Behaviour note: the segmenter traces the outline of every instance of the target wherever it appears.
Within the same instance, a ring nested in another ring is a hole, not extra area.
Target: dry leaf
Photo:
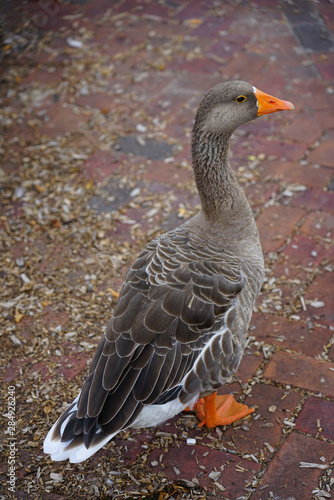
[[[15,311],[14,318],[16,323],[20,323],[20,322],[23,318],[24,317],[24,313],[21,313],[17,308]]]

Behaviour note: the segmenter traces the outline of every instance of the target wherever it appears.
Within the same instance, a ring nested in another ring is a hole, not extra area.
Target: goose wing
[[[228,356],[228,365],[225,370],[227,377],[235,369],[240,357],[235,351],[236,341],[225,325],[234,319],[234,302],[244,285],[239,262],[234,260],[221,249],[211,246],[207,241],[194,239],[186,230],[180,228],[154,240],[146,246],[128,272],[113,316],[102,338],[94,357],[78,403],[75,433],[83,432],[86,446],[94,435],[97,423],[104,434],[110,434],[133,423],[145,405],[166,403],[179,394],[185,404],[205,388],[206,371],[209,364],[215,372],[222,369],[222,356]],[[181,383],[191,371],[197,359],[209,343],[210,347],[192,377],[187,377],[182,387]],[[228,331],[228,335],[215,335],[223,330]],[[213,379],[220,378],[216,372]],[[212,342],[213,337],[217,337],[216,341]]]

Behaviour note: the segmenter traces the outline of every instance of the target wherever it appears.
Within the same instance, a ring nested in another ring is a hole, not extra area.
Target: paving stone
[[[165,183],[174,185],[180,183],[188,183],[194,181],[193,173],[191,169],[186,169],[173,164],[174,163],[166,163],[159,161],[152,161],[151,164],[146,167],[145,172],[145,178],[158,181],[162,183]]]
[[[179,448],[174,448],[170,447],[166,450],[156,449],[151,452],[148,458],[148,462],[156,471],[160,471],[174,481],[186,480],[192,482],[207,490],[210,495],[214,494],[216,498],[229,498],[234,499],[247,493],[244,488],[248,482],[252,480],[254,475],[260,470],[260,465],[256,463],[238,457],[234,455],[202,446],[197,445],[195,446],[183,446]],[[217,479],[208,477],[216,472],[221,473],[216,475]],[[222,489],[214,485],[215,482],[222,486]]]
[[[290,414],[294,412],[301,399],[300,395],[295,392],[290,392],[270,385],[260,384],[256,384],[252,389],[250,396],[246,398],[245,402],[248,406],[255,407],[255,411],[250,418],[233,428],[229,425],[224,436],[224,440],[226,447],[232,443],[233,447],[242,453],[247,454],[252,454],[260,461],[267,459],[279,448],[282,436],[283,422]]]
[[[327,53],[328,54],[321,53],[320,55],[316,54],[317,55],[312,55],[312,57],[319,72],[325,80],[332,82],[334,77],[334,72],[333,67],[334,59],[333,54]],[[334,43],[332,42],[332,43],[334,47]]]
[[[121,182],[117,179],[111,178],[105,185],[104,183],[103,189],[101,189],[99,194],[92,196],[88,202],[88,205],[99,213],[106,212],[111,212],[114,210],[119,209],[126,206],[131,200],[131,193],[135,186]]]
[[[300,78],[294,85],[294,91],[298,103],[300,98],[301,100],[302,106],[314,110],[320,111],[325,111],[332,107],[334,100],[334,95],[329,92],[324,82],[318,79],[311,79],[309,78],[304,80]]]
[[[47,329],[53,329],[59,326],[62,328],[68,323],[69,319],[68,314],[64,311],[57,311],[52,309],[51,307],[47,306],[43,314],[42,319],[43,323]]]
[[[323,131],[325,132],[329,130],[333,130],[334,128],[334,118],[333,113],[329,110],[324,110],[316,112],[315,111],[315,116],[317,121],[320,125],[321,126]]]
[[[230,25],[233,21],[232,17],[226,15],[222,18],[213,15],[208,17],[201,23],[199,25],[195,30],[195,35],[201,40],[201,44],[203,47],[203,42],[207,37],[212,45],[212,39],[216,39],[217,35],[220,36]]]
[[[253,348],[247,348],[245,351],[238,369],[237,374],[242,383],[248,382],[254,375],[258,369],[260,365],[263,360],[263,353],[258,351]]]
[[[332,143],[334,139],[334,135],[332,132],[320,145],[311,152],[308,158],[308,161],[318,164],[325,165],[332,167],[334,167],[334,160],[333,156]]]
[[[254,211],[262,207],[274,197],[278,190],[277,183],[267,182],[265,183],[257,184],[249,186],[244,190],[245,194],[250,205]]]
[[[177,13],[176,18],[183,21],[190,19],[200,19],[205,15],[206,11],[205,6],[196,0],[192,0],[189,4],[184,4],[179,12]]]
[[[282,447],[269,466],[261,481],[261,485],[251,497],[252,500],[268,500],[270,493],[272,498],[284,500],[311,498],[313,490],[318,487],[318,480],[323,473],[322,469],[300,468],[300,462],[323,464],[321,457],[325,457],[325,463],[328,465],[333,458],[334,452],[332,444],[293,432],[288,437]]]
[[[313,435],[313,436],[322,437],[334,440],[334,421],[333,417],[334,413],[334,402],[323,400],[313,397],[308,397],[304,404],[301,411],[296,420],[296,430],[305,433]]]
[[[275,251],[280,248],[296,225],[303,217],[306,213],[305,211],[299,208],[295,207],[294,208],[282,206],[270,206],[263,211],[257,219],[257,225],[260,233],[260,237],[263,250],[267,252],[271,251]],[[277,224],[278,219],[280,222],[279,228]]]
[[[195,115],[194,109],[199,100],[195,97],[192,97],[181,107],[177,110],[175,114],[170,115],[166,117],[167,119],[166,127],[164,128],[164,132],[168,134],[171,137],[178,138],[176,137],[184,136],[191,137],[191,128],[194,121]],[[179,154],[173,156],[178,158]]]
[[[259,54],[251,53],[247,52],[247,54],[243,54],[234,60],[224,68],[224,75],[230,79],[238,79],[242,80],[246,78],[245,74],[250,82],[262,67],[266,64],[266,60],[263,56]]]
[[[334,367],[333,363],[321,361],[317,359],[299,354],[288,353],[283,351],[279,351],[274,354],[265,368],[263,374],[265,378],[277,381],[283,384],[291,385],[295,387],[299,387],[310,391],[323,394],[329,397],[334,397],[334,371],[329,369]]]
[[[299,207],[304,208],[308,210],[322,210],[323,212],[327,212],[334,213],[334,208],[333,199],[334,195],[332,191],[327,191],[314,188],[315,189],[307,189],[299,193],[296,193],[292,199],[291,197],[290,205],[294,207]]]
[[[115,111],[114,103],[112,94],[107,94],[102,92],[94,94],[87,95],[83,95],[76,99],[75,103],[82,107],[88,106],[92,108],[98,108],[106,113],[110,111]]]
[[[222,60],[230,61],[234,54],[238,53],[240,51],[244,50],[245,47],[251,39],[251,36],[245,34],[241,36],[237,36],[230,33],[224,33],[224,26],[221,26],[222,35],[218,41],[213,44],[210,48],[210,54],[214,55]],[[234,71],[233,67],[230,67],[230,71]]]
[[[258,341],[299,352],[311,356],[315,356],[320,355],[323,351],[324,347],[328,342],[331,336],[332,331],[312,325],[311,329],[306,321],[294,321],[284,317],[271,314],[265,314],[254,314],[252,320],[250,328],[250,335],[255,336]]]
[[[285,138],[296,141],[305,142],[308,144],[312,144],[322,136],[322,130],[318,123],[314,121],[314,117],[312,113],[303,113],[302,116],[296,118],[292,123],[287,129],[284,134]]]
[[[291,241],[280,254],[274,268],[275,275],[284,279],[293,280],[300,280],[306,282],[311,279],[318,271],[318,267],[324,260],[327,254],[323,244],[319,243],[313,238],[302,235],[297,235],[292,238]]]
[[[147,157],[151,159],[159,160],[164,159],[173,155],[173,147],[166,142],[153,139],[143,139],[141,143],[136,136],[132,136],[119,137],[119,147],[121,152],[127,153],[131,153],[136,156],[140,156]]]
[[[25,357],[13,357],[5,364],[4,368],[3,377],[4,382],[10,384],[16,381],[16,379],[20,376],[20,372],[24,367],[30,363],[30,362],[29,358]]]
[[[307,148],[307,144],[295,143],[289,143],[284,141],[280,141],[267,138],[265,133],[254,140],[247,142],[240,140],[243,144],[243,160],[248,159],[249,156],[254,157],[261,155],[272,158],[278,158],[291,161],[298,161],[303,157]],[[239,151],[234,148],[233,151],[240,156]]]
[[[302,312],[301,316],[308,316],[322,324],[330,325],[334,325],[334,311],[330,306],[334,281],[333,274],[330,270],[328,271],[325,269],[322,274],[318,275],[314,280],[307,290],[304,296],[304,300],[310,302],[310,306],[306,311]],[[314,303],[321,302],[315,307],[311,305]]]
[[[213,74],[218,71],[220,67],[220,63],[211,58],[200,58],[191,61],[183,60],[176,60],[168,64],[167,69],[175,72],[182,71],[188,74],[196,74],[196,76],[200,74]]]
[[[316,237],[318,236],[322,238],[331,238],[332,236],[334,225],[334,214],[327,213],[321,212],[311,212],[306,218],[300,229],[302,233]]]
[[[115,172],[116,172],[125,156],[116,151],[96,151],[85,161],[84,161],[80,167],[80,171],[88,180],[93,179],[100,182],[104,180]]]
[[[74,113],[72,109],[68,108],[62,108],[57,105],[50,111],[50,121],[43,127],[43,131],[45,135],[55,138],[59,135],[62,135],[66,133],[71,133],[80,129],[80,127],[88,121],[89,117],[88,112],[82,113]]]
[[[330,183],[333,173],[331,169],[317,165],[303,165],[299,163],[283,162],[278,160],[274,161],[265,160],[259,165],[258,169],[262,176],[267,176],[272,179],[273,178],[285,182],[289,181],[312,187],[321,188],[326,186]]]

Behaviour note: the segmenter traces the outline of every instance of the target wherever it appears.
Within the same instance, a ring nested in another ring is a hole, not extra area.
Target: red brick
[[[146,179],[155,180],[164,183],[174,185],[180,183],[186,183],[193,182],[193,174],[191,169],[187,169],[173,165],[173,163],[164,163],[164,162],[155,160],[148,165],[145,170],[145,175]]]
[[[288,280],[283,280],[277,284],[279,288],[277,302],[275,305],[275,299],[272,306],[270,301],[269,304],[265,304],[265,311],[271,314],[276,314],[278,310],[274,307],[277,303],[281,307],[286,315],[289,316],[298,312],[298,315],[302,307],[302,304],[300,298],[304,293],[304,284],[299,280],[295,280],[286,281]]]
[[[114,95],[108,94],[102,92],[100,93],[85,95],[83,95],[77,98],[75,102],[78,105],[83,107],[88,106],[92,108],[98,108],[105,112],[111,111],[115,112],[114,104],[113,99],[114,101]]]
[[[129,429],[124,432],[122,432],[114,437],[107,446],[98,451],[89,461],[89,465],[92,469],[93,474],[94,467],[101,467],[101,460],[107,460],[121,466],[132,465],[144,451],[143,446],[148,446],[154,437],[154,432],[151,432],[147,429],[135,430]]]
[[[209,38],[211,44],[213,39],[217,39],[216,38],[219,33],[228,29],[233,20],[233,18],[226,15],[224,17],[218,16],[213,15],[206,18],[194,31],[194,35],[198,37],[201,41],[201,45],[203,48],[203,44],[206,38]],[[210,49],[210,54],[212,51]]]
[[[128,14],[129,10],[136,14],[140,5],[140,13],[145,15],[146,14],[152,16],[156,16],[157,18],[162,17],[168,17],[169,13],[169,4],[164,5],[164,4],[155,3],[151,4],[150,2],[146,4],[145,2],[134,2],[132,3],[127,1],[125,4],[121,2],[117,5],[116,12],[125,12]]]
[[[89,117],[89,113],[87,110],[83,113],[76,113],[70,108],[64,108],[58,104],[48,107],[48,111],[50,115],[50,121],[45,124],[41,130],[43,134],[51,137],[55,137],[59,135],[63,135],[67,133],[71,133],[79,130],[82,125],[88,121]]]
[[[301,78],[294,82],[294,95],[298,96],[294,104],[300,100],[303,104],[305,106],[312,110],[325,110],[332,109],[334,104],[334,95],[327,93],[326,83],[318,79],[305,78]]]
[[[241,129],[237,129],[236,133],[232,137],[232,145],[236,142],[237,148],[236,150],[233,146],[233,152],[240,157],[239,148],[248,149],[256,147],[256,144],[264,140],[270,141],[273,136],[277,136],[282,128],[286,127],[287,122],[293,117],[290,114],[276,113],[250,122],[244,125]],[[280,156],[280,162],[283,161]]]
[[[308,144],[312,144],[318,139],[322,136],[322,130],[318,124],[314,119],[313,113],[304,113],[297,117],[287,129],[284,134],[285,138],[295,141],[305,142]]]
[[[156,449],[151,452],[147,460],[150,465],[153,462],[159,462],[159,465],[153,466],[153,470],[162,472],[169,480],[176,481],[183,479],[190,481],[194,478],[198,479],[199,486],[207,489],[211,496],[213,492],[216,498],[222,498],[235,499],[247,493],[244,488],[247,482],[252,479],[254,474],[260,471],[260,465],[254,462],[243,459],[228,453],[199,445],[187,446],[184,442],[180,448],[169,447],[167,450],[160,449]],[[226,489],[223,491],[214,486],[214,480],[209,478],[209,474],[215,471],[221,471],[221,475],[216,481]],[[242,478],[240,481],[240,470],[241,466],[244,470],[242,472]],[[180,474],[175,473],[175,467],[179,470]]]
[[[323,131],[333,130],[334,128],[334,115],[331,108],[327,110],[324,110],[315,112],[314,115],[315,116],[317,121],[320,125],[321,126]]]
[[[69,319],[69,317],[65,311],[60,311],[54,310],[48,306],[47,306],[42,316],[42,320],[43,324],[47,329],[51,329],[57,327],[59,324],[62,328],[63,327],[68,323]]]
[[[325,258],[327,254],[326,249],[314,239],[303,235],[297,235],[292,238],[290,242],[279,255],[277,262],[274,267],[274,274],[279,277],[283,276],[289,280],[299,280],[306,281],[312,278],[318,267]]]
[[[177,74],[177,79],[179,90],[181,93],[180,97],[182,97],[181,101],[184,102],[186,95],[184,94],[184,90],[192,93],[198,96],[198,104],[200,99],[201,94],[205,93],[212,87],[222,81],[221,76],[216,73],[212,74],[206,74],[202,72],[194,74],[187,71],[182,71]]]
[[[274,96],[279,97],[281,96],[286,99],[290,99],[288,92],[282,89],[285,87],[286,79],[282,72],[282,66],[279,62],[275,61],[267,61],[267,63],[254,77],[250,83],[262,91],[269,93]],[[288,116],[285,114],[278,113],[273,116],[280,117],[284,116],[284,120]],[[264,43],[270,51],[272,50],[264,40]],[[264,54],[266,49],[262,50],[257,50],[262,54]],[[256,120],[259,122],[263,120]],[[288,94],[287,96],[284,95]]]
[[[175,59],[167,64],[167,70],[175,72],[183,71],[188,73],[194,76],[200,73],[207,74],[212,74],[218,71],[220,67],[220,63],[211,58],[205,57],[199,57],[193,60],[188,61],[184,59]]]
[[[263,359],[263,354],[259,352],[253,348],[247,348],[245,351],[238,369],[237,375],[243,384],[250,380],[258,369]],[[224,385],[223,389],[223,393],[227,392]],[[230,386],[226,386],[227,388]]]
[[[273,198],[278,189],[277,184],[269,182],[263,183],[261,182],[247,187],[245,190],[245,194],[249,203],[253,210],[258,209],[267,203],[271,199]]]
[[[267,207],[257,219],[257,225],[259,230],[262,247],[265,252],[276,251],[280,248],[289,236],[294,230],[297,223],[302,219],[306,212],[299,208],[295,208],[279,205]]]
[[[291,206],[305,208],[309,211],[310,210],[320,210],[329,212],[334,213],[334,194],[330,191],[326,191],[318,189],[306,189],[306,190],[296,194],[291,200],[290,203]]]
[[[176,14],[176,18],[183,21],[189,19],[201,19],[206,13],[206,9],[205,4],[202,3],[197,0],[193,0],[187,4],[183,3],[181,10]]]
[[[334,440],[334,402],[323,400],[313,397],[309,397],[304,404],[302,409],[296,421],[296,430],[301,432]]]
[[[329,397],[334,397],[334,372],[328,368],[334,368],[334,364],[329,362],[324,362],[314,358],[297,354],[288,353],[283,351],[279,351],[274,354],[265,368],[263,374],[264,378],[270,379],[283,384],[286,384],[312,391],[321,393]]]
[[[209,50],[209,53],[214,55],[223,60],[225,58],[227,62],[233,61],[233,57],[236,52],[242,51],[247,44],[252,38],[248,35],[234,35],[230,32],[229,35],[224,36],[219,39],[219,41],[214,43]],[[220,30],[224,30],[223,26]]]
[[[155,96],[147,102],[147,98],[145,105],[146,111],[163,121],[174,118],[175,116],[193,96],[192,92],[185,94],[182,91],[182,84],[186,77],[178,75],[180,81],[174,81],[168,89]],[[187,125],[192,127],[192,122]],[[193,76],[191,78],[193,81]]]
[[[326,53],[328,54],[322,54],[320,55],[316,54],[312,54],[311,57],[314,60],[315,64],[323,79],[332,82],[334,79],[334,55],[332,54]]]
[[[267,61],[266,57],[259,54],[253,53],[246,51],[248,52],[241,52],[241,55],[228,64],[224,69],[224,77],[227,77],[231,79],[246,79],[251,82],[255,77],[262,67],[266,65]]]
[[[181,107],[175,114],[168,117],[167,125],[164,129],[164,132],[169,136],[174,138],[189,137],[191,133],[192,126],[194,121],[195,113],[195,109],[198,98],[193,97]],[[190,154],[187,159],[190,160]]]
[[[261,154],[270,157],[288,160],[289,161],[298,161],[303,157],[307,148],[307,144],[295,143],[289,143],[282,140],[275,140],[270,137],[268,137],[266,131],[264,134],[252,139],[249,141],[245,141],[244,138],[239,139],[238,143],[242,143],[242,150],[239,152],[239,144],[237,144],[237,149],[233,146],[233,152],[237,157],[241,156],[246,160],[248,160],[248,156],[257,156]],[[270,121],[272,120],[262,116],[260,119]]]
[[[318,487],[318,481],[323,472],[321,469],[303,468],[300,467],[300,462],[305,462],[323,464],[320,458],[324,457],[328,466],[334,455],[334,450],[332,444],[293,432],[287,439],[278,453],[270,464],[267,471],[263,477],[261,484],[252,496],[252,500],[268,500],[270,497],[282,500],[288,500],[293,498],[297,500],[308,499],[312,497],[312,491]],[[272,492],[269,498],[269,492]]]
[[[314,237],[320,236],[322,238],[331,238],[333,233],[334,227],[334,214],[323,212],[311,212],[306,218],[300,229],[300,232],[310,235]]]
[[[25,369],[26,365],[30,365],[30,359],[27,357],[19,357],[15,356],[10,359],[8,359],[8,363],[5,363],[4,369],[3,372],[3,378],[4,382],[9,383],[13,382],[20,377],[20,373]]]
[[[258,341],[278,347],[282,347],[305,354],[309,356],[313,356],[320,355],[323,351],[324,346],[327,344],[331,336],[331,332],[329,330],[319,327],[313,325],[313,329],[309,329],[306,321],[292,321],[285,317],[272,314],[262,314],[253,314],[250,330],[250,335],[255,336]]]
[[[63,72],[63,68],[49,68],[48,66],[42,67],[38,67],[32,71],[24,78],[20,81],[19,88],[31,88],[31,85],[38,87],[45,85],[58,85],[61,79]]]
[[[282,430],[284,426],[283,420],[293,413],[301,398],[296,392],[288,392],[283,389],[269,385],[261,384],[256,384],[252,389],[251,395],[246,398],[244,403],[251,407],[255,407],[255,413],[236,427],[228,426],[227,430],[224,436],[225,445],[229,446],[229,441],[232,441],[234,447],[241,453],[254,454],[259,461],[267,458],[272,454],[264,444],[267,443],[277,450],[282,436]],[[275,412],[268,411],[271,406],[276,406]]]
[[[334,141],[334,133],[329,133],[325,140],[316,148],[312,150],[308,158],[309,163],[310,162],[327,166],[334,167],[333,143]]]
[[[333,173],[329,168],[322,167],[318,165],[302,165],[296,162],[283,162],[279,160],[265,160],[259,165],[258,170],[261,174],[261,178],[264,176],[273,179],[277,179],[283,182],[289,181],[312,187],[322,188],[328,185],[332,179]]]
[[[111,175],[120,168],[121,161],[126,156],[114,151],[96,151],[85,161],[84,161],[80,167],[80,170],[87,179],[93,179],[96,181],[100,182],[104,180]]]
[[[302,316],[309,316],[324,324],[330,325],[334,325],[334,316],[333,299],[332,301],[333,294],[334,278],[332,272],[324,270],[323,273],[317,276],[307,290],[304,296],[305,302],[307,303],[314,301],[319,301],[325,304],[322,308],[313,308],[311,304],[307,309],[307,311],[303,311]]]
[[[73,348],[72,353],[66,354],[59,359],[55,357],[48,359],[48,365],[51,365],[56,362],[61,365],[56,368],[54,372],[50,372],[53,377],[54,373],[63,375],[67,380],[73,380],[77,376],[82,374],[86,376],[87,361],[91,360],[92,354],[91,352],[76,352],[77,350]]]

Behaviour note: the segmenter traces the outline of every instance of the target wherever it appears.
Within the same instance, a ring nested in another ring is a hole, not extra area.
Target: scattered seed
[[[322,301],[314,301],[310,302],[311,307],[316,308],[321,308],[325,307],[325,303]]]
[[[329,465],[323,464],[312,463],[304,462],[300,462],[300,468],[312,468],[323,469],[328,469],[329,467]]]
[[[274,453],[275,450],[274,449],[269,443],[265,442],[264,443],[265,447],[267,448],[270,453]]]

